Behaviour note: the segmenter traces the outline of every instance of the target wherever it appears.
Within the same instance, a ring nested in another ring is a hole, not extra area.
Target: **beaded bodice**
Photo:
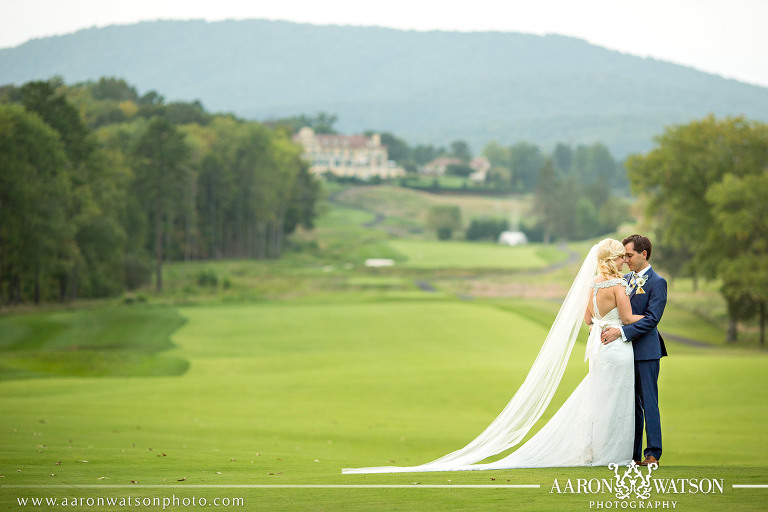
[[[593,283],[593,289],[597,290],[614,286],[619,285],[625,286],[627,282],[623,279],[619,278],[614,278],[616,279],[611,279],[597,283]]]

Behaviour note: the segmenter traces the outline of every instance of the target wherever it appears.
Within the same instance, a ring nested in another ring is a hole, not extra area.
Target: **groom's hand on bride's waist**
[[[601,343],[606,344],[610,343],[621,337],[621,331],[617,328],[612,327],[608,327],[602,331],[601,338]]]

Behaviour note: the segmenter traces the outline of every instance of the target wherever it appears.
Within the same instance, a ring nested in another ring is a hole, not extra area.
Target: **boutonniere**
[[[646,275],[638,277],[635,281],[635,282],[638,288],[636,293],[639,294],[644,294],[646,293],[643,288],[647,281],[647,276],[644,276]]]
[[[642,287],[645,285],[648,279],[647,276],[642,276],[638,277],[634,274],[629,280],[626,286],[626,294],[629,296],[636,287],[637,289],[636,294],[644,294],[646,293]]]

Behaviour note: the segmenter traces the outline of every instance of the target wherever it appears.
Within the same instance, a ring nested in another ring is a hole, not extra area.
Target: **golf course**
[[[164,270],[165,290],[156,294],[151,286],[109,300],[5,308],[0,315],[0,507],[4,510],[61,508],[72,510],[179,509],[203,505],[253,511],[313,511],[578,510],[650,507],[689,511],[712,510],[760,511],[768,507],[768,355],[758,347],[754,326],[746,325],[736,344],[725,344],[726,312],[715,281],[694,285],[683,277],[670,282],[669,302],[659,329],[666,337],[669,357],[662,359],[659,387],[665,453],[654,480],[720,482],[723,488],[677,486],[679,492],[653,493],[649,500],[620,501],[612,493],[561,492],[567,480],[615,480],[614,472],[606,467],[357,475],[341,475],[341,468],[422,464],[465,446],[495,418],[525,379],[581,261],[595,240],[574,243],[504,247],[490,242],[438,241],[422,228],[425,209],[447,198],[395,187],[332,187],[314,230],[297,232],[280,260],[229,260],[166,264]],[[585,327],[574,346],[564,377],[550,405],[529,437],[550,418],[587,373]],[[466,217],[526,212],[526,198],[453,197]],[[391,268],[366,268],[367,258],[393,259]],[[612,236],[620,238],[633,232],[631,224]]]

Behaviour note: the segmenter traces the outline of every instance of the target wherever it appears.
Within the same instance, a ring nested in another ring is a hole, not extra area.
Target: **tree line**
[[[628,201],[620,196],[629,195],[629,185],[624,164],[616,160],[603,143],[573,146],[559,142],[549,154],[536,144],[521,142],[507,146],[492,141],[483,148],[482,153],[492,165],[485,177],[485,187],[498,193],[529,194],[534,195],[534,207],[518,226],[530,241],[583,240],[615,231],[621,223],[630,220]],[[406,142],[387,132],[381,138],[389,144],[390,156],[409,171],[415,172],[418,167],[439,156],[453,157],[463,163],[447,167],[446,173],[465,176],[474,171],[468,165],[473,156],[467,142],[460,140],[453,141],[448,148],[429,146],[410,147]],[[461,222],[451,213],[437,209],[427,223],[429,229],[437,231],[444,238],[451,238],[450,232],[461,229]],[[475,225],[467,234],[467,238],[473,240],[489,238],[505,223],[505,219],[472,219]]]
[[[488,159],[491,166],[485,177],[484,191],[513,194],[531,194],[534,198],[534,206],[516,227],[523,231],[530,241],[583,240],[615,231],[621,223],[631,220],[628,201],[621,196],[629,196],[629,183],[624,163],[616,160],[603,143],[573,146],[559,142],[549,154],[536,144],[521,142],[507,146],[492,141],[484,147],[481,154]],[[468,165],[474,156],[469,145],[461,139],[451,142],[448,147],[425,145],[410,146],[406,141],[389,132],[381,132],[382,143],[387,145],[389,157],[414,175],[426,164],[439,157],[448,157],[460,162],[446,167],[446,174],[465,177],[475,170]],[[448,208],[435,207],[427,220],[427,228],[437,233],[439,239],[451,239],[454,232],[463,229],[460,215]],[[466,235],[467,240],[496,239],[499,233],[510,227],[507,219],[472,219]],[[336,116],[321,112],[313,117],[304,115],[281,121],[296,130],[302,126],[310,126],[324,133],[335,133],[332,126],[337,120]],[[402,186],[411,186],[407,177],[400,180]],[[436,178],[431,189],[440,188]]]
[[[654,259],[671,277],[686,276],[721,281],[721,292],[727,304],[729,318],[728,341],[737,341],[737,322],[758,317],[761,345],[765,345],[766,318],[768,314],[768,193],[768,125],[741,117],[717,118],[710,116],[705,119],[669,127],[655,139],[655,148],[646,154],[633,156],[626,162],[633,191],[638,195],[660,251],[654,250]]]
[[[525,232],[529,240],[549,243],[554,240],[582,240],[614,232],[620,224],[630,219],[628,201],[620,196],[628,195],[628,184],[623,164],[615,160],[605,145],[601,143],[574,147],[559,142],[549,154],[534,144],[521,142],[505,148],[492,142],[483,151],[493,165],[489,175],[489,180],[506,184],[514,190],[533,194],[533,207],[529,217],[521,222],[520,229]]]
[[[0,300],[9,303],[111,296],[146,284],[154,273],[158,290],[162,289],[162,264],[169,261],[240,257],[251,258],[280,258],[287,236],[300,225],[312,228],[320,189],[301,157],[302,148],[291,141],[291,133],[227,115],[207,113],[199,102],[166,102],[154,90],[141,96],[122,79],[104,78],[67,87],[59,78],[0,88],[0,288]]]
[[[576,181],[587,183],[600,182],[610,189],[628,191],[628,184],[623,164],[615,159],[605,145],[598,142],[591,145],[579,145],[575,147],[559,142],[549,154],[536,144],[521,142],[505,147],[493,141],[484,148],[483,153],[489,160],[492,166],[488,177],[489,181],[509,188],[515,192],[523,193],[536,192],[542,168],[550,161],[555,171],[562,177],[569,177]]]

